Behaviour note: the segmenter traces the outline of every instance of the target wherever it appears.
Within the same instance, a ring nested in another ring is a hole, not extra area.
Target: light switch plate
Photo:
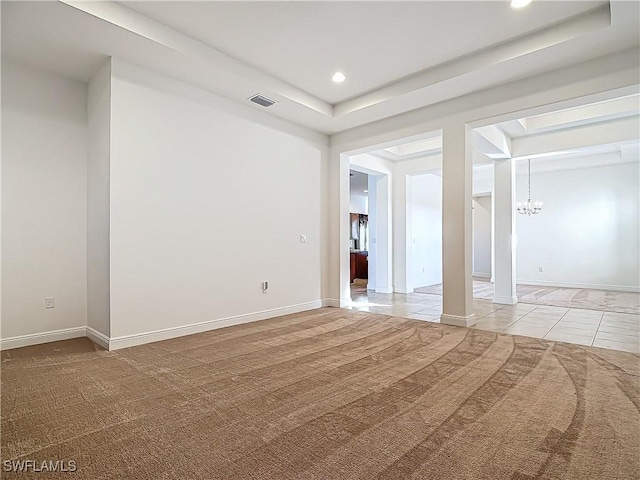
[[[300,243],[307,243],[307,236],[303,234],[301,234],[300,237]]]

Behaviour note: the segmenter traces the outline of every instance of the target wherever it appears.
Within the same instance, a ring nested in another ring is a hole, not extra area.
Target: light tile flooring
[[[512,306],[494,304],[491,300],[474,298],[474,310],[477,320],[475,328],[497,332],[501,332],[624,351],[640,354],[640,316],[636,314],[620,313],[610,311],[519,303]],[[351,286],[352,309],[434,322],[439,322],[442,311],[442,295],[420,293],[402,294],[384,294],[367,291],[365,287]]]
[[[546,286],[538,286],[517,284],[517,295],[520,302],[532,304],[584,309],[611,312],[640,314],[640,293],[613,291],[579,288],[573,288]],[[493,299],[494,293],[494,285],[487,280],[473,279],[473,298]],[[416,288],[415,293],[421,293],[442,295],[442,284]]]

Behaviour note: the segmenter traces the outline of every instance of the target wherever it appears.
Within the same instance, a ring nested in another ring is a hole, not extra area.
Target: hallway
[[[569,306],[541,305],[530,303],[519,303],[514,306],[495,304],[488,298],[474,298],[474,312],[478,320],[473,328],[509,334],[520,335],[636,353],[640,353],[640,315],[604,309],[573,308]],[[385,294],[367,291],[365,286],[351,286],[352,305],[351,309],[439,323],[442,310],[442,295],[437,293]],[[610,308],[624,308],[624,305],[614,305]],[[473,282],[480,283],[486,288],[488,282]]]

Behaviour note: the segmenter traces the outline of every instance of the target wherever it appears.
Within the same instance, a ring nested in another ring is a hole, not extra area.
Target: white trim
[[[329,307],[340,308],[340,300],[336,299],[323,299],[322,302],[322,306],[325,307]]]
[[[394,293],[392,288],[384,288],[380,287],[382,288],[376,288],[375,291],[377,293],[386,293],[384,294]]]
[[[109,343],[109,350],[115,350],[183,336],[235,325],[266,319],[313,309],[321,308],[324,302],[320,300],[257,312],[219,319],[147,332],[110,338]]]
[[[82,337],[86,336],[86,329],[85,325],[80,327],[76,327],[51,331],[5,338],[0,341],[0,350],[4,350],[47,343],[49,342],[65,340]]]
[[[470,327],[476,323],[475,313],[465,317],[461,316],[442,314],[440,318],[440,323],[443,324],[464,327]]]
[[[512,305],[518,304],[518,300],[517,296],[494,296],[492,301],[497,304]]]
[[[334,299],[326,299],[311,302],[230,317],[215,320],[132,335],[111,338],[91,327],[85,326],[6,338],[0,340],[0,350],[4,350],[75,338],[87,337],[95,343],[108,350],[114,350],[192,334],[239,324],[251,322],[323,307],[339,307],[341,302]]]
[[[110,339],[108,336],[98,331],[91,327],[86,326],[86,336],[95,343],[104,348],[108,350],[109,349]]]
[[[556,287],[567,288],[590,289],[627,292],[640,293],[640,287],[630,286],[609,285],[593,284],[568,283],[548,281],[526,280],[522,280],[518,279],[516,282],[517,285],[526,285],[539,286]]]
[[[491,274],[489,273],[478,273],[474,272],[472,276],[474,277],[490,279],[491,278]]]
[[[408,288],[406,289],[398,289],[394,292],[388,292],[391,293],[398,293],[407,294],[414,293],[414,288]]]
[[[349,296],[348,298],[341,298],[339,301],[339,308],[343,308],[350,307],[352,304],[352,300]]]

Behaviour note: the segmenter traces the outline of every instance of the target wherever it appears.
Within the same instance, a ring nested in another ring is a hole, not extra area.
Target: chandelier
[[[534,202],[531,201],[531,169],[530,158],[528,161],[528,198],[526,202],[517,202],[517,209],[518,213],[529,216],[537,214],[542,210],[543,202],[538,201]]]

